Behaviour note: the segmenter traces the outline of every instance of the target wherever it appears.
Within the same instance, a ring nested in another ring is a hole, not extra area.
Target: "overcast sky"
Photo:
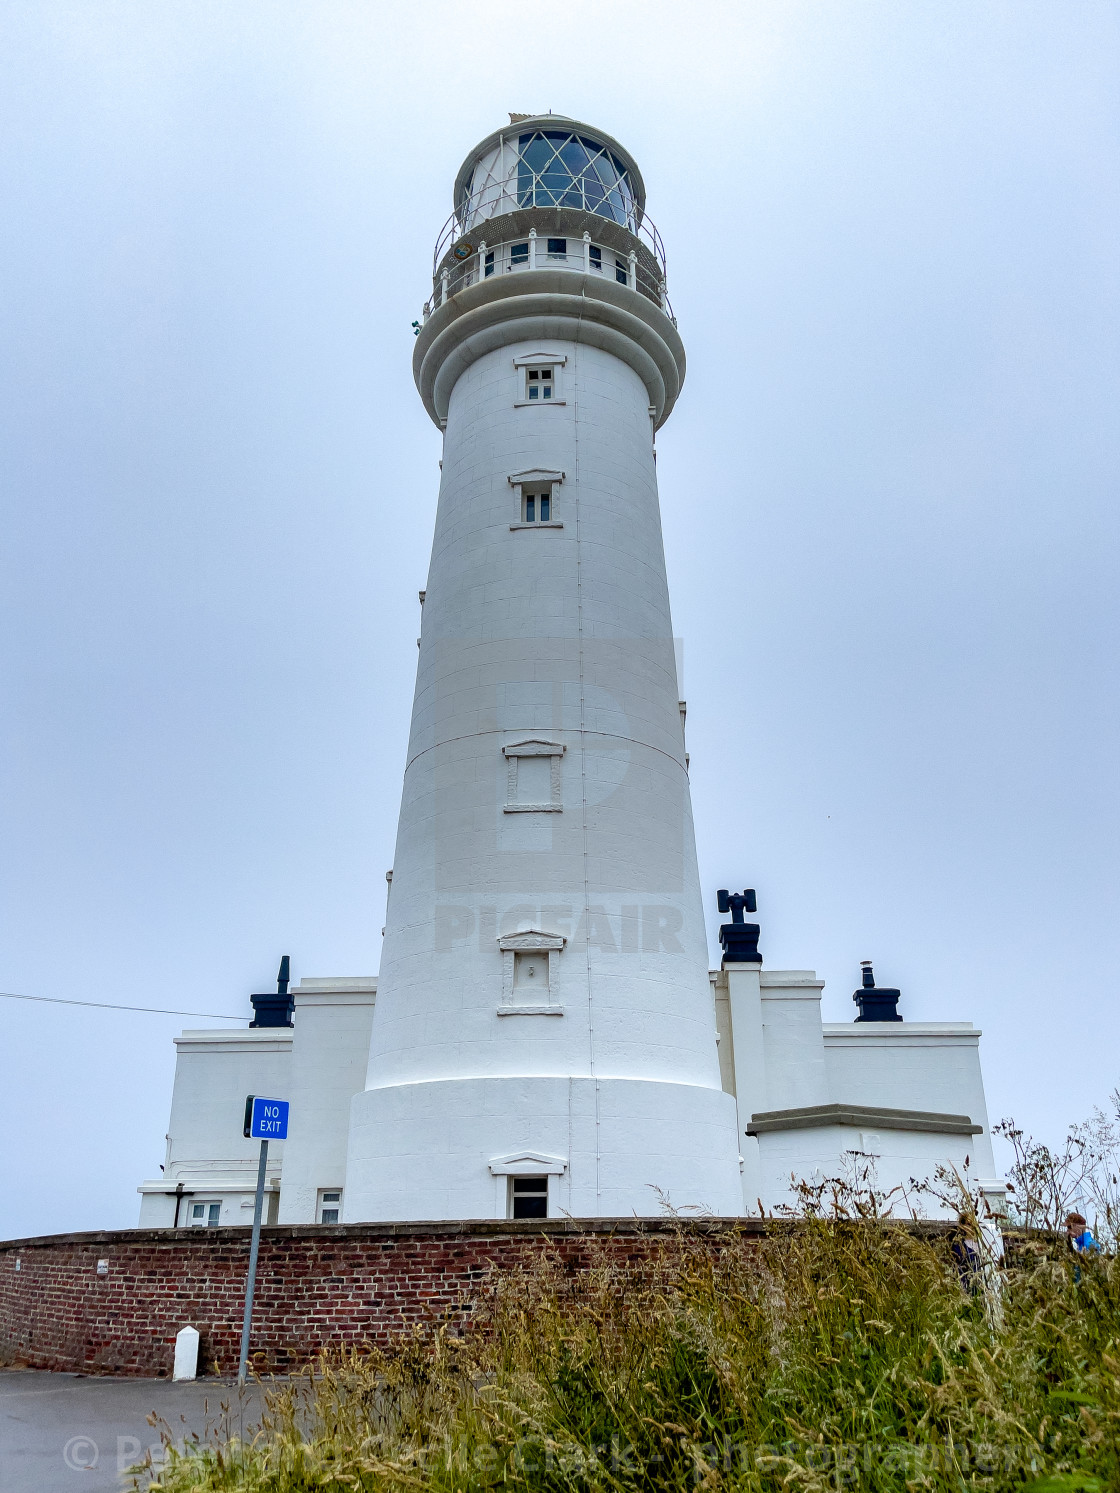
[[[462,157],[513,110],[566,112],[615,134],[641,163],[690,365],[683,397],[657,443],[675,628],[684,640],[691,778],[713,949],[716,886],[756,885],[766,963],[821,972],[826,1020],[851,1020],[859,959],[871,957],[910,1019],[970,1019],[980,1027],[990,1109],[1053,1139],[1120,1082],[1117,888],[1117,93],[1120,9],[1080,0],[575,0],[522,7],[363,0],[7,0],[0,8],[0,477],[2,489],[2,989],[27,994],[244,1014],[289,952],[295,976],[375,973],[395,832],[438,476],[439,440],[411,384],[412,321],[430,291],[430,256]],[[0,1236],[134,1224],[140,1180],[159,1174],[180,1019],[0,1001]]]

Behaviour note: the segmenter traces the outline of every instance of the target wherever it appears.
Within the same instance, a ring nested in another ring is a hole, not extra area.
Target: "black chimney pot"
[[[723,952],[723,963],[761,963],[763,959],[757,948],[761,925],[754,923],[746,923],[743,912],[754,912],[758,909],[755,890],[749,888],[740,893],[731,893],[725,889],[717,891],[717,906],[721,913],[732,912],[732,922],[720,925],[719,937]]]
[[[855,1022],[891,1022],[904,1020],[896,1009],[901,993],[898,988],[876,987],[871,960],[861,961],[862,975],[862,988],[853,993],[853,998],[859,1009]]]
[[[289,994],[290,972],[290,956],[283,955],[278,973],[276,992],[252,994],[250,998],[254,1011],[254,1019],[250,1024],[250,1028],[281,1027],[293,1027],[294,997]]]

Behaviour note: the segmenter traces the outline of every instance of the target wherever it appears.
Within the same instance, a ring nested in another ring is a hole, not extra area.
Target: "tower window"
[[[510,529],[520,529],[540,525],[558,529],[563,527],[556,515],[556,491],[564,480],[564,472],[535,468],[519,473],[511,474],[507,480],[517,493],[517,507],[510,512]],[[553,400],[557,405],[563,402]]]
[[[564,744],[536,739],[530,739],[503,746],[502,752],[507,761],[507,800],[503,812],[562,812],[562,779],[561,760],[566,748]],[[536,948],[551,947],[548,943],[527,946]]]
[[[548,1218],[548,1174],[540,1176],[511,1176],[510,1181],[510,1217],[515,1218]]]
[[[617,282],[624,285],[629,284],[628,265],[626,260],[615,258],[615,277]]]
[[[547,254],[549,258],[561,258],[566,259],[567,255],[567,242],[566,238],[547,238]]]
[[[557,407],[563,404],[565,390],[562,380],[562,370],[567,357],[542,350],[535,350],[513,359],[518,379],[513,387],[515,393],[514,406],[540,406],[543,402]],[[535,468],[521,475],[527,478],[532,476],[551,477],[555,474]]]
[[[485,256],[484,265],[484,277],[488,277],[494,274],[495,270],[495,257],[493,251],[488,251]]]
[[[342,1193],[339,1188],[329,1190],[321,1190],[318,1195],[317,1221],[322,1224],[336,1224],[340,1221],[341,1201]]]
[[[523,489],[522,496],[522,523],[548,523],[552,521],[552,502],[551,485],[533,490]]]
[[[512,245],[510,251],[511,266],[515,267],[527,265],[529,258],[529,245],[527,241],[523,243],[517,243]]]
[[[590,245],[588,250],[590,267],[593,272],[602,273],[602,249],[598,246],[594,245]]]
[[[566,941],[563,935],[534,930],[501,935],[498,941],[503,966],[502,981],[502,1003],[498,1008],[498,1015],[521,1015],[530,1014],[563,1016],[563,1008],[557,1001],[557,962]]]
[[[553,396],[554,384],[553,368],[548,367],[543,368],[530,368],[526,370],[526,399],[530,401],[551,400]]]
[[[190,1210],[190,1225],[197,1227],[217,1227],[220,1223],[221,1203],[217,1201],[203,1201],[201,1202],[192,1202]]]
[[[538,999],[547,999],[549,987],[549,956],[547,951],[514,952],[513,984],[515,996],[526,994]]]

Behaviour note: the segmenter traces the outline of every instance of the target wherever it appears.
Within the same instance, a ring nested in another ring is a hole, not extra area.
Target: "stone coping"
[[[983,1133],[983,1127],[974,1123],[967,1115],[838,1103],[754,1113],[745,1133],[753,1136],[784,1131],[835,1126],[860,1127],[866,1126],[889,1130],[943,1134],[973,1135]]]
[[[331,1225],[305,1224],[263,1226],[261,1238],[280,1245],[286,1240],[358,1241],[425,1237],[475,1239],[519,1237],[546,1241],[592,1235],[709,1235],[723,1233],[759,1236],[783,1231],[800,1222],[796,1219],[725,1216],[693,1218],[583,1218],[422,1221],[401,1221]],[[249,1241],[251,1224],[233,1226],[106,1230],[28,1237],[0,1241],[0,1254],[40,1248],[111,1246],[148,1246]],[[958,1227],[947,1221],[904,1218],[878,1219],[881,1224],[937,1233]]]

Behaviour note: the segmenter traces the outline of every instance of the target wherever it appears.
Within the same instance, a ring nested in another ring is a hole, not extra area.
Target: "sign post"
[[[243,1132],[245,1137],[261,1141],[250,1255],[246,1289],[238,1374],[238,1384],[244,1384],[247,1370],[252,1312],[262,1216],[269,1139],[282,1140],[287,1137],[289,1102],[250,1095],[246,1100]]]

